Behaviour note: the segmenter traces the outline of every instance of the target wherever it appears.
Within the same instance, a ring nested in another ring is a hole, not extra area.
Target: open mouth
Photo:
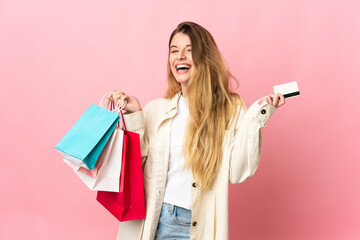
[[[188,71],[191,67],[191,65],[187,64],[177,64],[175,67],[177,72],[183,72]]]

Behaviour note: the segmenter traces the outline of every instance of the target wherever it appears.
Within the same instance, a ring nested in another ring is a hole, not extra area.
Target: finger
[[[266,97],[263,97],[259,99],[258,104],[260,105],[264,102],[265,98]]]
[[[113,94],[113,98],[115,99],[119,99],[124,95],[126,94],[124,93],[119,91],[114,93]]]
[[[116,103],[121,97],[122,96],[126,93],[123,92],[118,90],[112,90],[114,91],[110,91],[108,95],[108,99]]]
[[[278,95],[280,99],[279,102],[278,107],[279,107],[285,104],[285,98],[282,94],[278,93],[277,95]]]
[[[279,102],[279,96],[274,94],[271,94],[271,95],[273,102],[273,106],[277,107]]]
[[[122,108],[124,108],[127,103],[128,96],[126,95],[122,95],[117,102],[118,106]]]
[[[266,96],[266,101],[267,103],[272,105],[272,100],[270,96]]]
[[[123,102],[128,99],[128,96],[126,95],[122,95],[120,98],[121,101]]]
[[[113,98],[113,91],[111,91],[107,94],[107,98],[111,101],[115,100]]]

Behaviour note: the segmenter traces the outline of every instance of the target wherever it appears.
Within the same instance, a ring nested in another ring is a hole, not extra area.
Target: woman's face
[[[176,33],[170,43],[169,64],[171,71],[175,78],[181,85],[186,86],[192,74],[193,66],[191,48],[191,41],[187,34],[181,33]]]

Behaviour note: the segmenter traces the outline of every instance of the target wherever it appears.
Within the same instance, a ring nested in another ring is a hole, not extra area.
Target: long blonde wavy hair
[[[184,22],[179,24],[170,36],[169,47],[174,36],[178,33],[183,33],[189,36],[191,41],[192,57],[194,66],[191,78],[188,83],[187,90],[187,94],[189,106],[189,117],[185,134],[183,147],[185,158],[185,167],[190,168],[195,179],[203,189],[210,189],[215,179],[222,161],[222,143],[225,135],[225,131],[236,112],[239,101],[239,96],[229,90],[229,82],[231,78],[238,82],[230,73],[227,68],[222,56],[211,34],[204,27],[192,22]],[[169,99],[173,97],[177,92],[181,91],[181,87],[170,70],[170,66],[168,62],[168,89],[165,97]]]

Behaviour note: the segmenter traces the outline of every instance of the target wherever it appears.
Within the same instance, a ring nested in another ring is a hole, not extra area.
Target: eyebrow
[[[177,49],[177,46],[175,45],[171,45],[170,48],[176,47]],[[189,45],[186,45],[186,47],[190,47],[189,46],[191,47],[191,44],[187,44]]]

